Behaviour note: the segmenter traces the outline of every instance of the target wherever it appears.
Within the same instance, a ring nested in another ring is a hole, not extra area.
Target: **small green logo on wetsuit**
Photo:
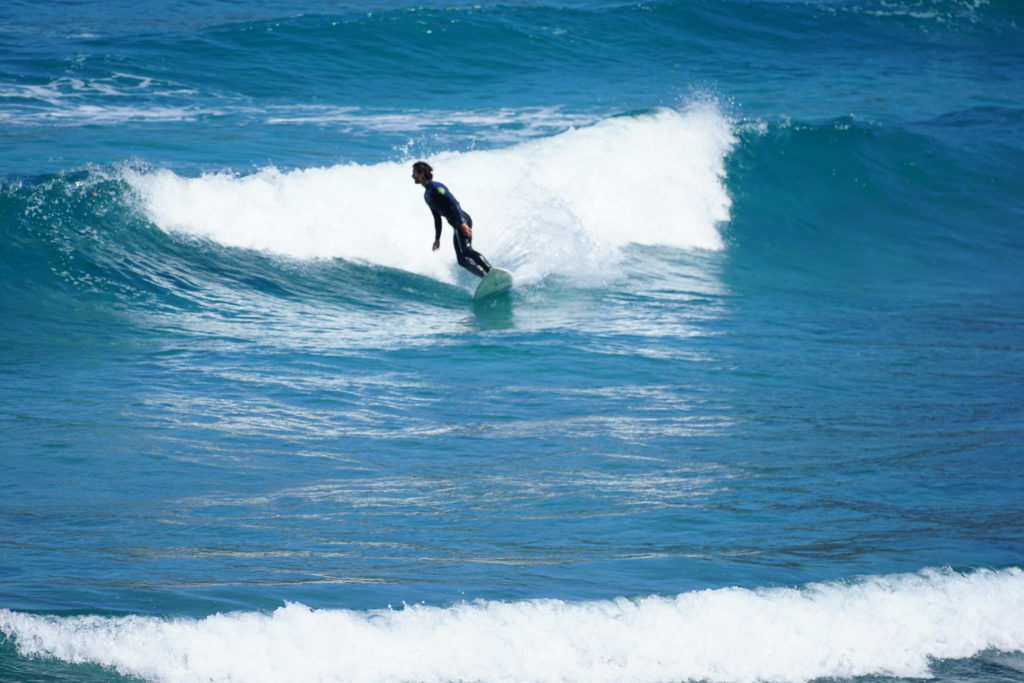
[[[446,189],[443,187],[438,187],[437,189],[438,193],[442,195],[446,194]]]

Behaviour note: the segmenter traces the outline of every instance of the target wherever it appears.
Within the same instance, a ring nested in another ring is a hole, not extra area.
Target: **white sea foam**
[[[81,125],[85,123],[92,125],[109,125],[133,122],[170,122],[194,120],[202,116],[212,114],[213,112],[184,107],[165,107],[155,106],[143,107],[121,106],[103,106],[82,104],[68,107],[56,111],[33,114],[33,119],[39,122],[50,122],[61,121]]]
[[[724,159],[736,142],[729,122],[713,104],[695,104],[682,111],[662,110],[649,115],[611,118],[591,126],[497,150],[443,153],[427,160],[435,167],[435,177],[449,186],[475,221],[474,246],[494,262],[515,270],[522,283],[556,272],[572,277],[588,277],[615,265],[625,244],[636,243],[688,248],[721,249],[720,224],[729,219],[730,200],[725,186]],[[166,170],[125,172],[125,178],[137,192],[145,215],[161,229],[204,237],[228,246],[254,249],[299,258],[344,258],[404,269],[451,282],[457,271],[451,255],[450,228],[446,227],[441,254],[431,253],[432,221],[419,189],[411,182],[409,161],[365,165],[350,164],[288,171],[266,168],[247,175],[220,173],[188,178]]]
[[[0,100],[6,100],[0,119],[11,125],[117,125],[130,122],[165,122],[186,121],[223,112],[186,105],[171,104],[196,93],[171,82],[158,82],[151,78],[118,72],[109,77],[94,79],[60,78],[43,85],[15,85],[0,83]],[[149,101],[130,104],[141,95],[147,97]]]
[[[96,663],[152,681],[413,681],[634,681],[695,680],[733,682],[775,681],[802,682],[821,677],[844,678],[865,675],[928,677],[930,660],[968,658],[990,649],[1012,654],[1024,651],[1024,571],[1013,569],[960,574],[947,570],[927,570],[916,574],[872,577],[854,582],[816,584],[797,589],[771,588],[752,590],[733,588],[685,593],[677,596],[576,603],[553,600],[466,603],[446,608],[419,606],[371,611],[317,610],[291,603],[271,613],[239,612],[196,619],[143,617],[49,617],[0,610],[0,631],[14,638],[20,655],[51,657],[74,663]]]
[[[271,115],[265,121],[270,124],[332,124],[343,130],[366,130],[408,133],[437,129],[442,130],[457,126],[469,126],[481,129],[507,127],[525,131],[523,137],[545,131],[592,124],[599,120],[592,115],[566,113],[559,107],[508,108],[448,112],[425,110],[410,110],[394,111],[368,110],[357,106],[290,105],[262,110]]]

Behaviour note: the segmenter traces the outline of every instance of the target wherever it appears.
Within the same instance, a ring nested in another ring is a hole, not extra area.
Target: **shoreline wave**
[[[270,613],[236,612],[198,618],[47,616],[0,610],[0,631],[14,639],[22,657],[49,657],[72,663],[94,663],[152,681],[410,680],[433,681],[458,680],[502,681],[549,680],[611,681],[698,680],[731,683],[762,681],[805,682],[824,677],[849,678],[867,675],[926,678],[937,660],[966,659],[987,651],[1024,652],[1024,571],[1012,568],[961,573],[948,569],[931,569],[912,574],[864,577],[851,581],[811,584],[798,588],[724,588],[660,597],[577,603],[554,600],[532,600],[513,603],[480,601],[444,607],[416,605],[362,612],[340,609],[314,609],[292,602]]]

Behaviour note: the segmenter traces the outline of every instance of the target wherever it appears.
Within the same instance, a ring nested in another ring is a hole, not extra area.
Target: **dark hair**
[[[426,176],[427,180],[432,180],[432,173],[433,169],[429,164],[423,161],[418,161],[413,164],[413,169],[414,173],[420,173]]]

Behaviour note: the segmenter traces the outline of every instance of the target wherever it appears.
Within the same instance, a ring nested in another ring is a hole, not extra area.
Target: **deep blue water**
[[[857,680],[1024,681],[1024,12],[1018,2],[896,0],[712,2],[95,2],[9,2],[0,9],[0,570],[0,681],[768,681]],[[408,172],[423,157],[474,217],[474,246],[517,277],[511,296],[473,304],[474,277],[456,267],[447,228],[434,254],[431,216]]]

